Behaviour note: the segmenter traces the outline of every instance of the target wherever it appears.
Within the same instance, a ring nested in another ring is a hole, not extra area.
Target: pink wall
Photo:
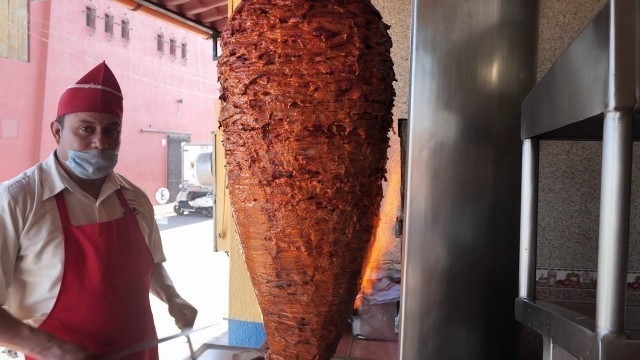
[[[30,9],[29,40],[30,62],[25,62],[0,58],[0,153],[2,158],[0,168],[0,183],[9,179],[39,161],[40,153],[41,123],[43,108],[44,83],[42,80],[46,71],[47,47],[48,43],[50,2],[30,2]]]
[[[125,99],[122,144],[117,170],[143,188],[151,198],[159,187],[167,187],[167,148],[162,141],[167,135],[141,132],[142,128],[192,133],[192,143],[211,143],[211,131],[215,130],[214,101],[219,96],[215,63],[212,59],[212,41],[199,34],[139,12],[135,12],[116,1],[96,0],[97,15],[95,35],[85,25],[85,7],[90,1],[78,0],[50,2],[31,3],[32,25],[35,7],[51,4],[48,48],[32,37],[31,47],[43,46],[46,52],[32,57],[32,63],[26,66],[46,68],[46,74],[21,71],[15,61],[1,61],[3,73],[6,62],[13,68],[15,78],[12,82],[25,89],[20,91],[35,93],[38,81],[45,85],[43,94],[35,95],[16,111],[30,121],[32,130],[26,136],[22,131],[17,143],[30,155],[15,161],[11,168],[0,167],[0,181],[7,179],[49,155],[55,145],[49,131],[49,124],[54,118],[60,94],[92,67],[105,60],[118,79]],[[109,40],[104,30],[104,14],[110,6],[113,11],[116,23],[120,23],[126,12],[131,20],[131,40],[128,47],[120,36],[120,26],[114,26],[114,38]],[[181,60],[178,46],[178,58],[174,61],[169,54],[169,38],[174,32],[179,46],[183,39],[188,43],[188,59],[186,63]],[[160,28],[165,32],[165,55],[160,57],[156,49],[156,33]],[[34,104],[44,104],[40,111],[30,108]],[[5,105],[0,110],[0,118],[4,117]],[[3,137],[0,149],[6,151]],[[11,110],[15,100],[9,100]],[[9,98],[19,96],[10,92]]]

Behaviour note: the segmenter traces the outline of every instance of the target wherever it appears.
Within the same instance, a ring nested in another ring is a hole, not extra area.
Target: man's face
[[[121,121],[117,116],[108,114],[90,112],[71,113],[65,116],[63,126],[56,121],[51,122],[51,130],[58,146],[56,153],[59,160],[64,161],[69,159],[68,150],[82,151],[96,149],[118,151],[120,146]]]

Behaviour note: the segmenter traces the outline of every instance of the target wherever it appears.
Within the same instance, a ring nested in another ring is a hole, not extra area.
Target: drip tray
[[[239,348],[219,345],[208,345],[206,344],[198,349],[198,353],[197,360],[248,360],[261,359],[265,352],[254,349]]]
[[[262,360],[261,356],[264,356],[264,350],[258,349],[245,348],[210,344],[203,344],[198,350],[196,355],[198,360]],[[333,360],[345,360],[349,359],[354,360],[358,360],[355,358],[344,358],[334,357]]]

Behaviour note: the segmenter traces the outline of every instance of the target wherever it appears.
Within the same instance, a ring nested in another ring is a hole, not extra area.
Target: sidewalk
[[[158,218],[162,218],[176,215],[173,209],[175,203],[166,203],[168,204],[160,205],[155,205],[154,208],[155,217]]]

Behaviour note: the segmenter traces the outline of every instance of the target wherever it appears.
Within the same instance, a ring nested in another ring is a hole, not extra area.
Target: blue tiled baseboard
[[[229,345],[233,346],[253,348],[258,348],[262,345],[266,338],[266,333],[262,323],[238,320],[229,319],[228,336]]]

